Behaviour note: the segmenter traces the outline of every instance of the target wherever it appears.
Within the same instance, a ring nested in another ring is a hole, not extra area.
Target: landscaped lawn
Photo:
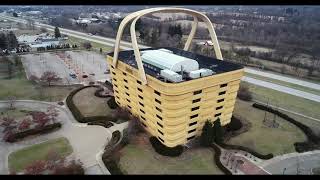
[[[86,117],[93,116],[105,116],[110,115],[110,114],[112,111],[107,104],[107,102],[108,98],[102,98],[94,96],[94,94],[97,89],[98,88],[93,87],[89,87],[81,90],[77,93],[74,95],[73,100],[74,103],[80,111],[82,115]]]
[[[122,171],[127,174],[224,174],[215,164],[214,159],[214,151],[210,149],[206,148],[201,148],[190,150],[188,150],[181,155],[181,157],[166,157],[159,155],[154,151],[149,142],[144,144],[130,144],[124,147],[121,151],[121,158],[119,164]]]
[[[15,109],[13,110],[5,108],[0,108],[0,118],[3,117],[9,116],[10,117],[16,119],[18,118],[19,119],[24,117],[28,115],[26,114],[28,113],[21,111],[23,109]]]
[[[54,150],[62,157],[65,157],[71,154],[73,151],[71,146],[66,138],[62,137],[62,138],[53,139],[45,142],[21,149],[10,154],[8,158],[8,163],[10,172],[19,172],[23,170],[26,166],[33,162],[37,160],[45,160],[47,155],[49,151]]]
[[[8,96],[14,96],[18,99],[20,99],[27,100],[27,99],[47,101],[61,101],[74,89],[79,87],[79,85],[67,86],[50,86],[52,87],[45,86],[41,88],[31,81],[30,81],[26,78],[25,73],[17,74],[13,77],[10,79],[6,78],[6,74],[2,73],[0,75],[0,100],[6,100]]]
[[[263,154],[272,153],[275,155],[286,154],[286,153],[295,152],[294,145],[292,145],[296,142],[301,142],[306,140],[304,133],[294,125],[279,117],[276,117],[276,123],[279,123],[279,128],[274,128],[268,127],[263,124],[264,117],[266,112],[252,107],[252,103],[247,102],[237,99],[234,112],[234,116],[240,117],[252,123],[252,127],[248,131],[244,133],[230,139],[227,143],[230,144],[245,146],[255,150],[256,151]],[[275,116],[271,113],[267,113],[267,120],[268,118],[271,122]]]

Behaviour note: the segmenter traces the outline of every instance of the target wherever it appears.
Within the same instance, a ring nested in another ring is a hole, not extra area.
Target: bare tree
[[[45,71],[41,77],[40,76],[40,81],[47,83],[48,83],[48,87],[49,85],[50,87],[52,82],[56,82],[62,79],[54,72],[52,71],[46,71],[46,73]]]

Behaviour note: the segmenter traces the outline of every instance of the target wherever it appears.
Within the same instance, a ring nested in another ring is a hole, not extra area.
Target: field
[[[120,160],[119,165],[123,172],[127,174],[224,174],[215,164],[214,159],[214,152],[209,149],[201,148],[186,151],[179,157],[166,157],[159,155],[154,151],[149,142],[147,142],[144,144],[139,143],[135,144],[130,144],[124,147],[121,151],[121,156]]]
[[[5,108],[0,108],[0,118],[4,116],[8,116],[7,115],[12,118],[17,119],[23,118],[23,117],[27,116],[27,113],[21,111],[21,109],[15,109],[13,110]]]
[[[73,150],[69,143],[68,139],[61,137],[63,138],[59,138],[47,141],[43,143],[38,144],[28,147],[19,150],[14,152],[9,155],[8,160],[9,168],[10,172],[19,172],[23,170],[27,165],[37,160],[46,160],[47,153],[53,150],[58,153],[60,157],[65,157],[71,154]]]
[[[296,142],[301,142],[306,140],[304,133],[294,125],[279,117],[275,117],[274,115],[270,113],[266,113],[267,121],[272,122],[275,118],[275,122],[279,124],[278,128],[267,127],[263,122],[265,115],[265,111],[260,110],[252,107],[251,104],[253,103],[244,102],[246,101],[237,100],[234,112],[235,116],[243,118],[251,123],[252,127],[246,132],[230,139],[227,144],[233,144],[248,147],[255,150],[260,153],[266,154],[268,153],[272,153],[275,155],[279,155],[288,153],[295,152],[293,144]]]
[[[98,88],[93,87],[89,87],[82,90],[75,94],[73,98],[74,103],[81,112],[85,117],[94,116],[106,116],[108,115],[113,111],[108,107],[107,102],[107,98],[101,98],[94,96],[94,94],[97,89]]]

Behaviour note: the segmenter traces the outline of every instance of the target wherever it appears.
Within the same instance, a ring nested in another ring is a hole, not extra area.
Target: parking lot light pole
[[[286,170],[286,168],[284,168],[283,171],[282,175],[283,173],[283,176]]]

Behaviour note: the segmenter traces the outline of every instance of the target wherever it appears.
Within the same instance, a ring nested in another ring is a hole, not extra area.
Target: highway
[[[277,74],[264,71],[252,69],[253,68],[245,68],[245,72],[258,75],[263,76],[270,78],[287,82],[294,84],[295,84],[318,90],[320,90],[320,84],[313,83],[294,78],[281,75],[277,75]]]
[[[278,91],[296,96],[314,101],[319,102],[320,102],[320,96],[306,92],[284,86],[283,86],[276,84],[264,81],[255,79],[253,78],[244,76],[242,79],[242,80],[247,82],[253,84],[260,86]]]
[[[253,84],[267,88],[273,89],[281,92],[308,99],[313,101],[320,102],[320,96],[291,88],[272,83],[259,80],[249,77],[244,76],[242,80],[247,82]],[[275,79],[282,81],[300,85],[303,86],[320,90],[320,85],[297,79],[279,75],[272,73],[261,71],[255,70],[251,68],[245,68],[245,72],[246,72]],[[70,36],[94,42],[113,47],[115,42],[115,39],[98,36],[93,35],[63,28],[59,28],[61,33]],[[26,24],[28,22],[22,19],[13,17],[7,16],[3,14],[0,14],[0,18],[22,23]],[[50,25],[35,22],[36,27],[44,27],[50,31],[54,31],[54,27]],[[120,48],[126,50],[131,49],[131,42],[121,41]],[[147,48],[149,46],[139,45],[140,48]]]

